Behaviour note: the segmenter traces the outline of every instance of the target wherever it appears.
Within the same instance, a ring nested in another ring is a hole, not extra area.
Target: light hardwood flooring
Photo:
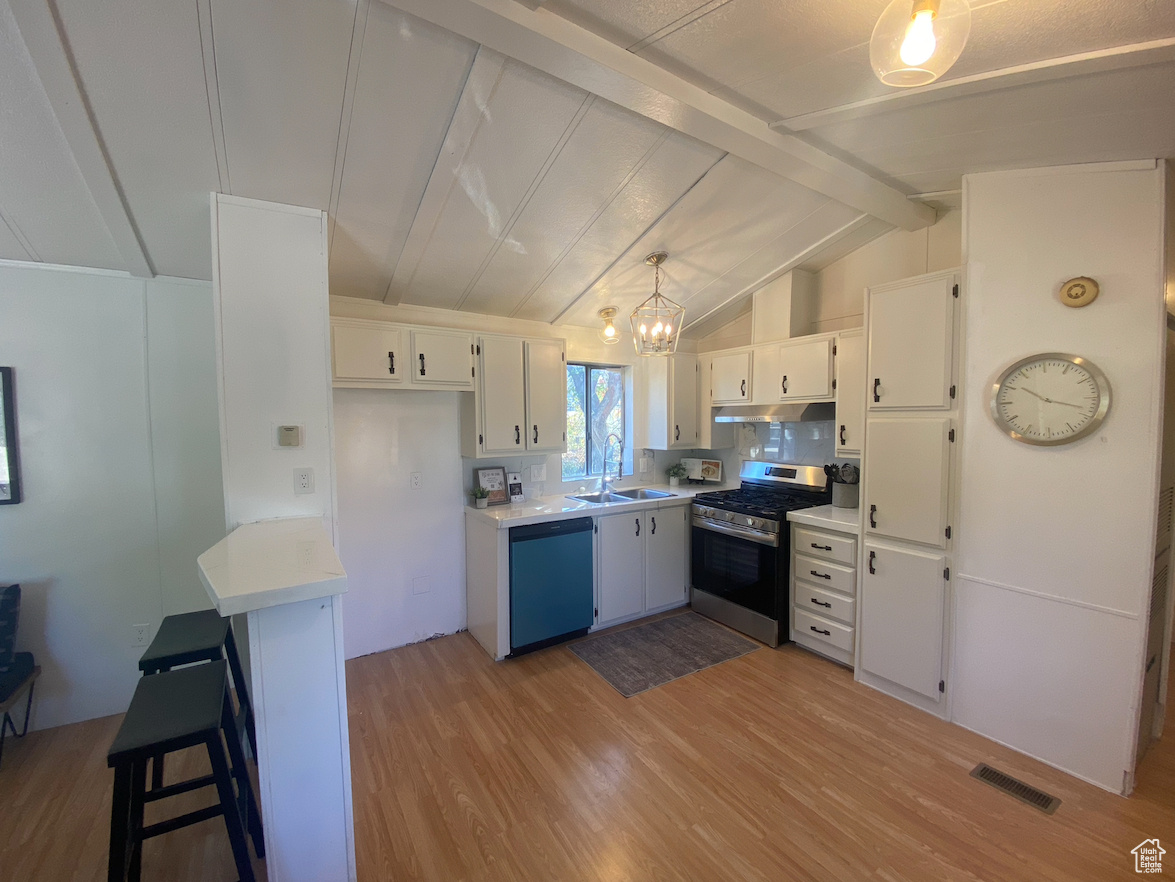
[[[1135,796],[1124,800],[852,682],[851,673],[794,647],[758,651],[625,700],[563,646],[506,663],[494,664],[466,633],[350,661],[347,665],[358,867],[361,880],[601,880],[1106,880],[1135,878],[1130,849],[1148,837],[1168,842],[1168,873],[1175,873],[1175,736],[1154,745],[1140,768]],[[104,762],[119,716],[41,732],[7,744],[0,774],[0,880],[87,880],[104,878],[112,776]],[[143,880],[235,880],[223,824],[217,819],[146,843]],[[1064,800],[1056,814],[1049,817],[967,776],[983,760]],[[200,757],[170,764],[169,777],[199,772]]]

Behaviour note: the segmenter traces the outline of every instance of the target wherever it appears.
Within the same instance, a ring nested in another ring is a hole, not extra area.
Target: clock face
[[[1077,440],[1092,433],[1106,416],[1110,402],[1110,390],[1106,378],[1096,366],[1081,357],[1060,353],[1045,353],[1024,359],[1010,366],[992,387],[990,407],[993,418],[999,427],[1015,440],[1034,445],[1057,445]]]

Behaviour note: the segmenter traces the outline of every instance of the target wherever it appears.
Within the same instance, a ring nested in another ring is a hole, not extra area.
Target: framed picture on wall
[[[0,504],[14,504],[21,502],[21,491],[16,426],[13,367],[0,367],[0,446]]]
[[[474,479],[475,485],[489,491],[488,504],[493,505],[505,504],[509,502],[507,487],[506,473],[504,467],[474,468]]]

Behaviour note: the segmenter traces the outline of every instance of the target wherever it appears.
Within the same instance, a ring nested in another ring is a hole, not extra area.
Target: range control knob
[[[747,526],[753,526],[753,518],[751,517],[746,517],[745,520]]]

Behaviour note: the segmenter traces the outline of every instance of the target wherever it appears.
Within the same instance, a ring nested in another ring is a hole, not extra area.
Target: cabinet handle
[[[420,368],[420,376],[426,376],[425,360],[425,356],[424,352],[419,354]]]
[[[810,626],[810,630],[822,635],[826,636],[830,636],[830,631],[824,630],[819,629],[814,626]]]
[[[833,547],[829,546],[820,545],[816,543],[810,543],[812,548],[815,549],[827,551],[831,551]]]
[[[870,574],[876,574],[876,570],[874,566],[874,562],[876,557],[876,552],[871,550],[869,553],[868,562],[868,570]]]
[[[394,352],[390,351],[388,352],[389,364],[389,374],[394,375],[395,373],[395,365]]]
[[[845,433],[846,431],[846,425],[842,424],[839,429],[839,442],[842,447],[846,445]]]
[[[873,528],[877,528],[877,525],[875,517],[877,509],[876,505],[870,505],[869,520],[870,526]]]
[[[680,427],[677,425],[675,425],[675,441],[679,441],[680,439]]]
[[[782,393],[785,394],[787,393],[787,376],[783,374],[782,381]]]
[[[641,535],[640,534],[640,520],[638,516],[635,520],[636,529],[635,534],[637,536]]]
[[[515,429],[515,441],[516,445],[521,444],[520,433],[520,426],[516,424]]]
[[[537,444],[539,440],[538,424],[533,425],[533,443]]]
[[[822,574],[815,570],[810,570],[811,575],[828,580],[832,579],[830,574]]]
[[[880,396],[879,392],[880,378],[874,378],[873,385],[873,398],[874,402],[880,402]]]
[[[655,517],[651,516],[650,521],[651,519],[651,535],[655,535],[656,528],[656,524]]]
[[[816,598],[811,598],[811,603],[823,607],[831,609],[832,605],[830,602],[824,602],[820,601]]]
[[[746,397],[746,381],[745,379],[741,381],[741,397]]]

